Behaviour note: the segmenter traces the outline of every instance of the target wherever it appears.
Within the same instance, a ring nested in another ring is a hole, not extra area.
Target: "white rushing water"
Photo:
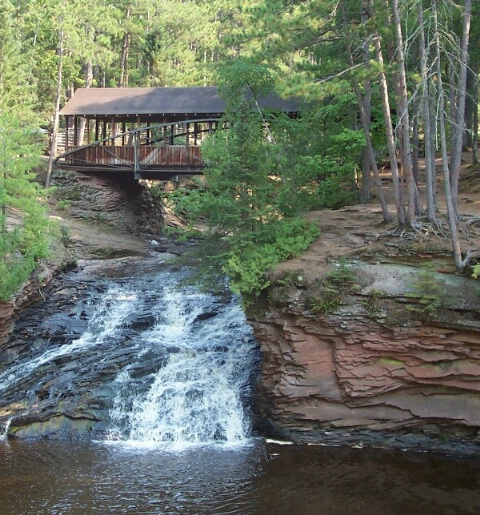
[[[6,441],[7,439],[8,431],[11,424],[12,419],[10,418],[9,418],[4,426],[2,431],[0,434],[0,441]]]
[[[90,347],[94,347],[103,343],[123,329],[123,321],[130,312],[135,310],[139,301],[137,292],[114,284],[104,295],[94,310],[86,332],[79,338],[67,344],[50,349],[27,361],[12,366],[0,375],[0,392],[31,374],[45,364],[63,356],[81,352]]]
[[[111,413],[111,440],[124,442],[137,446],[165,444],[179,446],[216,442],[237,443],[245,441],[249,434],[249,424],[242,401],[242,392],[246,390],[255,350],[251,330],[246,324],[243,312],[238,305],[218,306],[212,296],[189,290],[185,291],[166,288],[155,312],[156,324],[143,334],[139,356],[163,356],[159,369],[140,380],[132,372],[139,365],[133,364],[118,375],[116,381],[116,395]]]
[[[80,309],[88,314],[88,324],[84,334],[72,341],[68,340],[63,344],[44,342],[13,364],[0,375],[0,396],[7,402],[32,403],[34,416],[39,416],[34,407],[48,412],[56,408],[56,403],[62,403],[67,414],[74,413],[78,405],[87,406],[102,425],[101,431],[110,442],[121,442],[136,446],[163,445],[173,448],[180,446],[216,443],[237,444],[248,440],[250,431],[249,414],[245,407],[257,351],[251,328],[247,325],[244,314],[236,300],[222,301],[212,295],[200,293],[192,288],[177,288],[183,274],[163,272],[144,277],[139,275],[110,286],[102,293],[92,295]],[[63,314],[61,329],[68,331],[68,314]]]

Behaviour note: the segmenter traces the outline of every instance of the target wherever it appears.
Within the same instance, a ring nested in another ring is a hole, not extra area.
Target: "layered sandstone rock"
[[[435,274],[434,280],[442,285],[445,306],[436,308],[434,312],[419,314],[411,310],[421,300],[411,292],[419,271],[415,267],[358,263],[352,267],[360,287],[343,295],[341,305],[327,314],[316,314],[308,310],[309,287],[293,288],[282,287],[271,295],[274,306],[269,307],[265,316],[252,321],[263,355],[259,400],[261,414],[275,433],[298,440],[310,439],[323,431],[342,428],[375,430],[409,428],[459,432],[468,427],[474,436],[480,427],[480,303],[478,282],[453,275]]]
[[[15,322],[15,315],[24,307],[41,298],[42,294],[42,290],[58,270],[59,264],[44,263],[33,275],[29,280],[25,282],[20,291],[7,302],[0,302],[0,352],[2,352],[2,346],[8,341],[10,334],[13,330]]]

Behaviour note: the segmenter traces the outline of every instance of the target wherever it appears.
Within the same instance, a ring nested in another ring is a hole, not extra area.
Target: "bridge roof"
[[[221,115],[225,109],[225,102],[220,98],[216,87],[178,87],[168,88],[158,87],[154,88],[78,88],[73,96],[62,109],[61,114],[67,116],[106,117],[110,116],[126,118],[136,116],[156,116],[190,115],[197,116]],[[272,95],[260,100],[260,106],[281,110],[290,113],[298,113],[298,107],[292,102]]]

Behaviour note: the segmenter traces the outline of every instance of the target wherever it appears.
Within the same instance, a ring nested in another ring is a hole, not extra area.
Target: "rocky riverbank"
[[[356,445],[380,445],[439,449],[463,442],[473,452],[480,452],[480,283],[474,279],[455,275],[448,249],[448,240],[431,236],[400,239],[388,237],[384,229],[373,224],[372,207],[356,206],[333,212],[312,213],[322,229],[319,239],[305,255],[283,264],[272,278],[272,286],[263,300],[251,310],[250,318],[263,354],[261,381],[259,387],[259,409],[265,430],[278,437],[300,442],[319,443],[349,442]]]

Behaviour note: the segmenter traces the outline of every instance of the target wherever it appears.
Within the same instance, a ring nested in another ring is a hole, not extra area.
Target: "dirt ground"
[[[347,206],[341,209],[316,211],[308,214],[308,218],[319,226],[321,234],[308,250],[299,257],[282,264],[278,267],[278,274],[290,270],[300,270],[311,280],[331,269],[331,264],[343,257],[353,259],[360,256],[364,259],[381,260],[395,260],[401,258],[420,263],[433,257],[441,257],[441,271],[455,273],[455,268],[452,255],[452,247],[447,226],[445,199],[442,181],[439,177],[437,196],[439,211],[440,228],[434,228],[423,222],[420,232],[407,232],[401,236],[395,235],[395,227],[393,223],[388,225],[384,225],[380,205],[373,200],[371,204]],[[472,157],[465,153],[459,192],[458,212],[462,221],[460,225],[461,244],[462,252],[480,248],[480,223],[466,224],[474,217],[480,217],[480,165],[473,166],[467,162]],[[395,215],[395,206],[388,176],[384,175],[382,179],[390,212]]]
[[[114,227],[101,226],[98,224],[77,220],[52,212],[50,218],[59,222],[60,225],[68,228],[68,240],[65,246],[72,251],[74,257],[83,259],[103,257],[120,257],[123,255],[141,255],[145,254],[149,246],[148,241],[144,238],[129,234]]]

